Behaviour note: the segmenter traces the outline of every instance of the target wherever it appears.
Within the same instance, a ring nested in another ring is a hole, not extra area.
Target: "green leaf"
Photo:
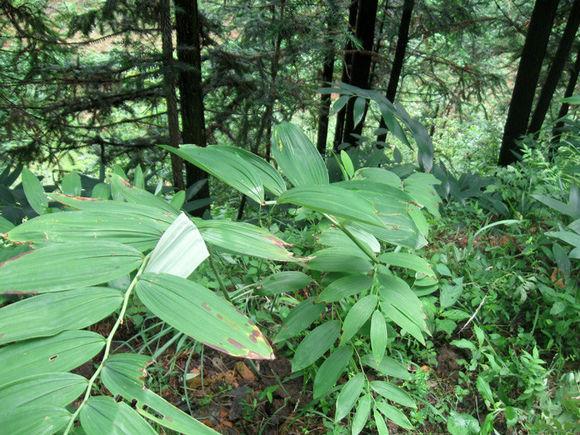
[[[163,234],[150,255],[150,259],[146,266],[145,271],[155,273],[165,273],[186,278],[210,255],[199,231],[189,218],[182,212],[168,228]]]
[[[442,309],[448,308],[454,305],[457,301],[461,295],[463,291],[463,278],[456,278],[453,285],[446,283],[442,283],[440,290],[440,304]]]
[[[185,202],[186,196],[186,191],[182,190],[178,192],[171,198],[170,204],[174,209],[179,210],[182,208]]]
[[[353,115],[354,127],[356,127],[362,120],[364,113],[366,105],[366,98],[361,97],[357,97],[355,100],[353,107]]]
[[[378,297],[375,295],[368,295],[356,302],[348,312],[345,318],[342,326],[343,332],[340,340],[341,344],[348,342],[358,331],[370,317],[374,310],[378,302]]]
[[[571,203],[567,204],[552,197],[545,195],[537,194],[533,194],[532,197],[547,206],[565,215],[569,216],[574,219],[580,218],[580,209],[578,206]]]
[[[385,421],[383,417],[380,413],[376,407],[375,407],[373,411],[373,415],[377,429],[379,435],[388,435],[389,431]]]
[[[256,175],[261,181],[265,188],[272,193],[277,196],[283,193],[286,189],[286,183],[282,177],[274,168],[270,163],[253,153],[242,148],[237,147],[220,145],[219,149],[240,157],[249,165],[253,168]]]
[[[284,320],[283,324],[275,338],[273,343],[278,343],[298,335],[307,328],[315,321],[319,319],[325,307],[321,304],[314,304],[312,299],[307,299],[292,309],[288,315]]]
[[[414,428],[406,416],[398,409],[380,400],[375,403],[378,410],[389,420],[401,427],[410,430]]]
[[[447,421],[447,429],[451,435],[472,435],[479,434],[480,426],[478,420],[472,416],[468,414],[463,413],[459,413],[452,411]]]
[[[352,161],[347,153],[343,150],[341,150],[340,155],[341,162],[344,169],[348,177],[348,178],[352,178],[354,175],[354,167]]]
[[[5,233],[9,231],[13,228],[15,227],[15,225],[4,217],[0,216],[0,233]]]
[[[262,334],[252,322],[236,310],[231,304],[203,286],[179,277],[165,274],[144,273],[138,282],[136,288],[136,292],[139,298],[148,309],[159,318],[180,331],[205,344],[229,355],[255,359],[273,359],[274,355],[270,346]]]
[[[332,185],[311,185],[309,186],[299,187],[288,190],[278,198],[277,202],[280,204],[289,203],[327,214],[353,222],[359,222],[371,225],[382,227],[383,223],[379,218],[375,209],[372,204],[352,191]],[[348,207],[344,206],[348,203]]]
[[[305,368],[311,365],[315,362],[325,353],[330,349],[339,336],[340,324],[338,320],[330,320],[320,325],[308,334],[297,347],[292,360],[292,371],[296,372]]]
[[[335,350],[322,364],[319,368],[315,376],[314,382],[313,395],[314,399],[317,399],[327,394],[336,383],[350,362],[353,354],[353,349],[349,346],[343,346]]]
[[[77,172],[73,172],[64,176],[61,182],[61,189],[62,193],[75,196],[80,196],[82,191],[81,177]]]
[[[53,406],[40,406],[36,407],[23,407],[8,409],[0,409],[0,425],[3,433],[13,435],[48,434],[56,433],[65,427],[70,419],[71,415],[66,409]]]
[[[52,336],[65,330],[81,329],[89,326],[108,316],[121,306],[122,300],[122,294],[118,290],[102,287],[90,287],[35,296],[9,305],[0,309],[0,344],[32,338],[48,336]]]
[[[493,394],[493,393],[489,384],[484,377],[480,374],[477,379],[476,384],[477,389],[485,401],[490,405],[494,403]]]
[[[379,258],[382,262],[389,265],[413,270],[422,273],[426,275],[436,277],[429,263],[423,258],[413,254],[400,252],[389,252],[381,255]]]
[[[145,180],[143,171],[140,165],[137,165],[137,166],[134,171],[133,182],[134,186],[141,189],[145,190]]]
[[[216,246],[225,251],[237,254],[253,256],[278,261],[298,261],[286,247],[290,245],[264,229],[250,224],[223,220],[206,220],[194,219],[194,222],[197,226],[207,244]]]
[[[341,95],[333,104],[330,110],[329,115],[332,116],[334,115],[344,108],[345,105],[347,104],[350,97],[349,95]]]
[[[253,165],[249,164],[240,156],[216,146],[201,147],[193,145],[181,145],[178,149],[173,147],[162,145],[162,148],[175,154],[198,167],[252,199],[260,204],[264,203],[264,189],[261,178]]]
[[[372,397],[369,394],[365,395],[359,400],[352,423],[351,432],[352,435],[358,435],[364,428],[367,422],[370,415],[372,401]]]
[[[403,181],[404,189],[414,200],[418,205],[424,207],[434,216],[438,218],[440,217],[439,210],[439,204],[441,200],[433,186],[434,185],[440,184],[440,181],[431,174],[415,172]]]
[[[372,353],[376,363],[378,364],[382,361],[387,345],[387,327],[383,313],[378,310],[375,310],[371,318],[370,338]]]
[[[131,246],[141,251],[145,251],[153,248],[169,225],[165,220],[160,220],[135,210],[127,210],[127,212],[113,211],[84,210],[67,212],[46,214],[29,220],[12,229],[8,234],[8,239],[17,242],[31,242],[37,245],[55,242],[61,243],[68,242],[84,242],[87,246],[97,240],[115,242]]]
[[[393,377],[404,380],[410,380],[411,376],[407,368],[397,361],[392,358],[387,356],[383,357],[382,361],[378,365],[374,358],[371,354],[366,354],[368,355],[363,356],[362,361],[364,364],[372,368],[382,375],[387,376]]]
[[[364,373],[358,373],[350,379],[342,388],[337,398],[336,404],[335,421],[336,423],[346,417],[354,406],[360,395],[363,389],[365,378]]]
[[[386,399],[406,407],[409,407],[415,409],[417,408],[415,401],[406,393],[398,387],[387,382],[381,381],[372,381],[370,384],[372,390]]]
[[[31,171],[24,167],[21,174],[22,184],[26,198],[31,207],[40,215],[47,213],[48,209],[48,200],[43,187],[41,183],[35,175]]]
[[[372,277],[365,275],[347,275],[332,282],[322,291],[318,297],[319,301],[328,303],[342,301],[348,297],[359,293],[371,287],[373,281]]]
[[[53,291],[60,291],[89,286],[113,280],[122,276],[126,275],[139,267],[143,259],[141,253],[134,248],[114,242],[95,241],[91,243],[81,242],[51,245],[31,252],[0,265],[0,294],[20,292],[39,293]]]
[[[48,406],[65,407],[81,395],[87,389],[88,381],[82,376],[70,373],[46,373],[26,377],[0,387],[0,409],[7,409],[21,407],[31,407]]]
[[[105,200],[109,200],[111,197],[111,189],[109,185],[104,183],[97,183],[93,188],[91,193],[91,197],[93,198],[97,198]]]
[[[325,272],[337,272],[357,274],[366,274],[372,270],[372,265],[369,259],[359,251],[347,252],[343,249],[339,248],[327,248],[315,252],[312,259],[308,260],[307,267],[310,269]]]
[[[117,200],[123,200],[130,203],[144,205],[164,211],[170,214],[176,214],[177,210],[171,204],[147,191],[131,185],[126,179],[119,176],[120,175],[113,174],[111,178],[111,186],[113,198]]]
[[[0,348],[0,386],[26,376],[46,373],[68,371],[76,368],[91,359],[101,351],[105,344],[105,339],[98,334],[90,331],[66,331],[52,337],[30,340],[13,344]]]
[[[402,183],[400,177],[393,172],[385,169],[381,168],[364,167],[357,170],[355,177],[357,179],[362,179],[367,180],[371,182],[383,184],[393,187],[399,190],[402,189]]]
[[[580,94],[576,94],[578,95],[573,95],[569,97],[563,98],[562,101],[569,104],[580,105]]]
[[[305,288],[312,282],[312,278],[302,272],[296,271],[285,271],[281,272],[275,273],[266,278],[259,283],[259,289],[258,294],[265,296],[271,296],[283,293],[291,293]]]
[[[81,410],[80,415],[81,426],[87,435],[119,434],[136,435],[157,435],[157,432],[134,410],[124,402],[117,402],[111,397],[103,396],[90,397],[89,399]]]
[[[213,434],[217,433],[163,399],[152,391],[145,387],[144,380],[146,373],[146,368],[151,362],[151,358],[145,355],[120,353],[109,357],[105,363],[101,375],[101,380],[108,390],[114,395],[122,396],[128,401],[137,401],[136,410],[144,417],[172,430],[186,434]]]
[[[294,186],[309,186],[329,183],[329,178],[327,169],[322,158],[314,145],[303,132],[300,128],[293,124],[284,122],[277,125],[274,129],[272,135],[272,155],[281,171]]]

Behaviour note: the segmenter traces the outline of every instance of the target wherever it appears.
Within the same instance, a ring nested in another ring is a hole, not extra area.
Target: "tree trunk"
[[[180,69],[179,74],[179,83],[181,110],[182,131],[183,143],[194,144],[203,147],[207,146],[206,139],[205,120],[203,100],[201,65],[200,23],[197,0],[175,0],[175,9],[177,37],[177,51]],[[200,180],[209,178],[207,174],[196,166],[186,165],[186,172],[187,186],[189,186]],[[210,196],[208,181],[199,192],[199,198],[206,198]],[[201,216],[209,209],[209,205],[192,212],[196,216]]]
[[[159,20],[162,38],[163,72],[163,80],[167,111],[167,119],[169,134],[169,145],[178,149],[180,142],[180,138],[178,112],[175,91],[175,81],[172,36],[172,26],[170,14],[170,0],[159,0]],[[179,190],[184,190],[183,169],[183,161],[177,156],[171,153],[172,173],[174,187]]]
[[[404,62],[409,38],[409,31],[413,8],[414,8],[414,0],[405,0],[398,32],[397,47],[396,45],[395,55],[386,93],[386,98],[393,103],[395,100],[398,87]],[[385,142],[387,134],[386,132],[377,136],[377,142]],[[386,125],[382,117],[380,123],[380,128],[386,129]]]
[[[351,38],[353,37],[356,26],[358,7],[358,0],[352,0],[349,9],[349,21],[348,25],[349,27],[348,31],[350,34],[344,49],[343,66],[341,82],[346,83],[351,83],[352,60],[353,56],[352,54],[353,46]],[[338,112],[336,122],[333,145],[333,149],[337,151],[339,146],[342,142],[346,111],[345,107]]]
[[[564,31],[553,59],[545,82],[543,86],[534,112],[528,129],[528,133],[537,133],[541,128],[549,109],[552,98],[559,82],[575,38],[580,22],[580,0],[575,0],[571,9]]]
[[[505,125],[498,163],[503,167],[513,163],[519,159],[520,148],[516,141],[526,132],[538,79],[555,16],[558,0],[536,0],[530,21],[522,53],[519,64],[511,100]]]
[[[576,54],[576,59],[574,64],[570,71],[570,76],[564,95],[565,98],[572,96],[574,93],[580,70],[580,47]],[[564,121],[558,121],[552,132],[553,137],[551,147],[551,155],[553,156],[559,144],[562,130],[564,125]],[[569,107],[569,103],[563,102],[560,108],[558,116],[558,120],[564,117],[568,114]]]
[[[335,5],[331,1],[330,3],[327,18],[327,38],[325,42],[325,54],[323,64],[321,82],[322,87],[326,87],[331,83],[333,79],[335,55],[334,42],[330,34],[335,27],[337,12]],[[329,119],[329,112],[331,104],[331,94],[322,94],[320,103],[317,142],[317,149],[323,157],[326,153]]]
[[[377,0],[359,0],[356,31],[356,36],[362,47],[354,52],[352,60],[352,75],[351,84],[364,89],[369,89],[370,70],[374,43],[374,37],[377,9]],[[351,99],[347,105],[345,123],[342,142],[354,141],[355,139],[351,134],[361,134],[363,126],[362,120],[358,125],[354,126],[354,121],[353,108],[355,99]]]

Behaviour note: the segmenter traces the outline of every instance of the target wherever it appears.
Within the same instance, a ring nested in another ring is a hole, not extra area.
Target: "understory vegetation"
[[[578,433],[580,418],[579,260],[580,256],[580,133],[577,59],[565,91],[557,86],[570,53],[576,49],[580,1],[523,3],[505,10],[493,2],[331,1],[312,6],[292,1],[222,2],[170,1],[24,2],[0,1],[2,35],[0,107],[0,235],[0,434],[270,434],[449,433],[453,435],[521,433]],[[530,65],[543,29],[545,42],[537,74]],[[381,43],[398,53],[387,66],[381,56]],[[533,75],[530,106],[524,109],[527,74]],[[502,72],[513,89],[511,104],[506,108],[506,88]],[[495,51],[497,59],[484,59],[484,45]],[[561,35],[555,45],[546,47],[551,34]],[[561,112],[548,113],[552,98]],[[523,128],[517,110],[527,111]],[[518,35],[502,38],[505,28]],[[66,18],[66,32],[57,25]]]

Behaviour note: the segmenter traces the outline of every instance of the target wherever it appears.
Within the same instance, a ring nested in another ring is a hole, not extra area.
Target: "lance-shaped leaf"
[[[259,295],[271,296],[281,293],[291,293],[304,288],[312,282],[312,278],[302,272],[296,271],[284,271],[273,274],[261,281],[259,288]]]
[[[286,189],[286,183],[282,177],[273,167],[270,163],[253,153],[242,148],[230,146],[220,145],[218,146],[214,146],[214,148],[218,148],[224,152],[240,157],[248,164],[254,168],[256,176],[259,178],[266,189],[277,196],[283,193]]]
[[[303,132],[300,128],[293,124],[284,122],[277,125],[272,134],[272,154],[282,172],[294,186],[308,186],[320,184],[328,184],[329,180],[328,171],[321,156],[314,145]]]
[[[186,434],[213,434],[217,433],[174,406],[147,388],[145,386],[146,367],[151,363],[151,358],[145,355],[121,353],[108,358],[101,373],[101,381],[112,394],[121,396],[129,401],[137,401],[136,408],[141,415],[169,429]]]
[[[375,380],[370,383],[371,389],[380,395],[389,400],[400,405],[416,409],[417,407],[415,401],[406,393],[398,387],[385,381],[381,381]]]
[[[90,244],[95,240],[111,241],[131,246],[141,251],[151,249],[157,242],[169,224],[164,220],[159,220],[144,213],[119,213],[119,211],[85,210],[79,211],[47,214],[29,220],[12,229],[8,234],[8,240],[20,242],[31,242],[37,245],[54,242],[83,242]]]
[[[124,402],[116,402],[112,397],[102,396],[98,396],[90,398],[80,412],[80,419],[82,428],[87,435],[122,434],[157,435],[157,433],[139,414]]]
[[[28,407],[33,406],[50,406],[65,407],[76,399],[86,390],[88,382],[85,378],[79,375],[70,373],[47,373],[43,374],[29,376],[11,383],[0,386],[0,409],[8,409],[24,406]]]
[[[4,233],[10,231],[13,227],[14,229],[15,225],[4,217],[0,216],[0,233]]]
[[[23,189],[27,200],[31,207],[40,215],[48,212],[48,200],[42,184],[32,172],[26,168],[23,168],[21,176]]]
[[[347,298],[348,297],[359,293],[369,288],[372,284],[373,278],[367,275],[347,275],[332,282],[322,291],[318,297],[318,300],[325,302],[337,302]]]
[[[111,184],[112,194],[114,199],[121,200],[133,203],[145,205],[165,211],[168,213],[177,213],[177,211],[172,205],[161,198],[152,194],[147,191],[131,185],[127,180],[113,173],[111,180]]]
[[[65,290],[94,285],[113,280],[129,273],[138,268],[143,259],[142,254],[134,248],[114,242],[95,241],[91,243],[81,242],[74,242],[47,246],[10,260],[0,265],[0,294],[5,293],[25,292],[36,293]]]
[[[314,304],[312,299],[307,299],[292,309],[288,315],[284,320],[283,324],[275,338],[273,343],[277,343],[296,336],[306,329],[315,321],[320,318],[320,316],[324,310],[325,306],[321,304]]]
[[[315,362],[327,351],[331,348],[338,337],[339,333],[340,325],[339,321],[335,320],[331,320],[320,325],[307,335],[298,346],[295,352],[292,362],[292,371],[295,372],[303,369],[309,366]]]
[[[122,305],[122,295],[119,290],[102,287],[90,287],[66,291],[44,294],[16,302],[0,309],[0,344],[32,338],[50,336],[54,335],[65,330],[81,329],[91,325],[108,316]]]
[[[365,378],[364,373],[358,373],[350,379],[342,388],[340,393],[337,398],[336,404],[335,421],[337,422],[343,419],[351,411],[363,390]]]
[[[394,407],[388,404],[383,401],[379,400],[376,404],[377,409],[389,420],[398,425],[406,429],[411,430],[414,428],[408,419],[401,411]]]
[[[252,256],[279,261],[297,261],[298,259],[293,257],[293,254],[285,248],[290,245],[264,229],[250,224],[223,220],[207,220],[195,219],[194,222],[197,226],[207,244],[215,246],[225,251],[237,254]]]
[[[379,219],[377,210],[370,203],[355,192],[332,185],[311,185],[309,186],[299,187],[288,190],[277,199],[278,204],[283,204],[287,203],[301,206],[309,209],[339,217],[351,222],[358,222],[376,226],[383,227],[383,222]]]
[[[148,272],[159,273],[165,273],[186,278],[209,256],[207,248],[201,235],[197,228],[189,218],[182,212],[163,234],[150,256],[150,258],[145,270]]]
[[[135,289],[139,298],[153,314],[180,331],[207,345],[230,355],[254,359],[273,359],[274,355],[270,346],[260,331],[251,321],[236,310],[234,306],[205,287],[182,278],[165,274],[144,273],[138,283]]]
[[[350,362],[353,354],[353,349],[349,346],[344,346],[337,349],[322,363],[315,376],[313,394],[315,400],[327,394],[336,383]]]
[[[414,254],[399,252],[389,252],[381,255],[379,259],[383,262],[389,265],[399,267],[410,269],[423,274],[434,277],[435,275],[430,265],[427,260]]]
[[[61,191],[65,194],[74,195],[72,196],[77,196],[81,194],[82,188],[81,178],[79,174],[75,172],[73,172],[64,176],[61,182]]]
[[[216,146],[201,147],[193,145],[182,145],[178,148],[162,145],[161,147],[177,155],[187,161],[202,169],[260,204],[264,202],[264,190],[261,178],[255,173],[257,172],[254,166],[248,163],[240,156],[222,149]]]
[[[376,295],[367,295],[356,302],[348,312],[343,323],[343,332],[341,338],[341,344],[348,342],[358,331],[370,317],[374,310],[378,302],[378,299]]]
[[[14,435],[41,434],[53,434],[64,428],[70,419],[71,415],[66,409],[54,406],[37,406],[33,407],[4,408],[0,410],[0,428],[2,428],[2,433]]]
[[[16,343],[0,348],[0,386],[26,376],[46,373],[68,371],[76,368],[92,358],[101,351],[105,344],[105,339],[99,334],[89,331],[66,331],[50,338],[34,339]]]

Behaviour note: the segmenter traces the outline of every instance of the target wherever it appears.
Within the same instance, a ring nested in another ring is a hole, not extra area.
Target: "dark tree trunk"
[[[322,87],[326,87],[331,83],[333,79],[335,55],[334,42],[331,33],[335,28],[337,12],[332,1],[330,2],[327,19],[327,26],[326,30],[327,34],[327,38],[325,42],[325,54],[323,64],[321,80]],[[322,94],[320,103],[317,140],[317,148],[321,155],[325,156],[327,142],[329,119],[329,113],[331,102],[331,94]]]
[[[354,52],[352,60],[352,75],[351,84],[364,89],[369,89],[370,70],[373,52],[375,27],[377,10],[377,0],[359,0],[356,31],[356,36],[362,47]],[[356,127],[354,124],[353,108],[355,99],[351,99],[347,105],[345,122],[342,142],[354,141],[352,134],[361,134],[363,126],[362,120]]]
[[[181,109],[182,135],[183,142],[187,144],[193,144],[203,147],[207,146],[206,139],[205,120],[203,100],[201,65],[200,23],[197,0],[175,0],[175,9],[177,37],[177,51],[180,69],[179,74],[179,84]],[[186,165],[186,171],[187,185],[189,186],[200,180],[209,178],[207,174],[196,166]],[[209,183],[205,183],[204,187],[199,192],[199,198],[206,198],[210,197]],[[201,216],[209,209],[209,205],[192,212],[197,216]]]
[[[580,47],[576,54],[576,59],[574,64],[570,70],[570,75],[564,95],[565,98],[572,96],[574,93],[580,70]],[[551,154],[554,154],[560,141],[561,132],[563,128],[564,124],[562,121],[558,121],[552,132],[553,138],[551,146]],[[567,115],[569,110],[569,103],[563,102],[560,108],[558,116],[559,120]]]
[[[343,59],[343,68],[341,81],[344,83],[351,83],[352,60],[353,56],[352,52],[353,46],[350,36],[345,45],[345,51]],[[337,150],[342,141],[346,111],[344,107],[338,112],[336,122],[333,145],[334,150]],[[358,9],[358,0],[352,0],[349,9],[349,32],[351,37],[354,36],[356,25]]]
[[[536,0],[531,18],[519,64],[511,100],[506,121],[498,163],[502,166],[510,165],[519,159],[520,149],[517,141],[526,131],[541,68],[552,27],[558,3],[558,0]]]
[[[553,59],[546,79],[542,89],[528,128],[528,133],[537,133],[541,128],[549,109],[552,98],[559,82],[575,38],[580,22],[580,0],[575,0],[571,9],[564,31]]]
[[[172,32],[172,26],[170,14],[170,0],[160,0],[159,5],[159,20],[162,38],[163,74],[164,91],[165,95],[167,110],[167,119],[169,134],[169,145],[178,149],[180,143],[179,120],[175,90],[175,79],[173,53]],[[183,161],[177,156],[173,154],[171,156],[173,183],[175,188],[179,190],[184,190],[183,169]]]
[[[409,38],[409,31],[413,8],[414,8],[414,0],[405,0],[398,32],[397,47],[396,45],[395,55],[386,93],[386,98],[393,103],[395,100],[398,87],[404,62]],[[385,142],[387,134],[386,132],[377,136],[377,142]],[[386,129],[386,125],[383,119],[381,117],[380,128]]]

